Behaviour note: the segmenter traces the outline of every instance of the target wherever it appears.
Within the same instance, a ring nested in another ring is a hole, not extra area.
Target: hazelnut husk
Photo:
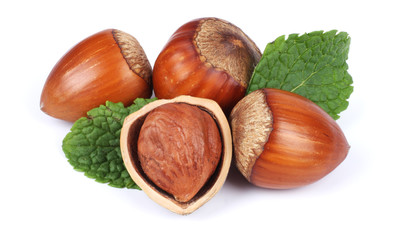
[[[231,23],[217,18],[201,18],[189,22],[180,27],[171,37],[157,58],[153,70],[153,84],[156,97],[169,99],[181,95],[188,95],[216,100],[227,116],[235,104],[245,95],[248,84],[254,69],[262,55],[255,43],[239,28]]]
[[[59,60],[50,73],[43,88],[40,101],[40,107],[43,112],[53,117],[69,121],[74,121],[81,117],[84,117],[88,111],[108,101],[117,102],[121,102],[126,105],[131,105],[136,98],[149,98],[152,94],[152,69],[144,51],[137,40],[132,36],[122,31],[115,29],[109,29],[97,33],[85,39],[76,45],[71,49]]]
[[[178,214],[190,214],[209,200],[220,190],[226,179],[232,158],[232,139],[228,121],[219,105],[214,100],[185,96],[180,96],[173,99],[165,100],[157,100],[146,105],[138,111],[133,113],[125,118],[120,137],[121,151],[124,163],[133,180],[148,196],[160,205]],[[195,108],[192,112],[187,108]]]
[[[334,119],[329,116],[323,109],[308,99],[297,94],[277,89],[260,89],[249,94],[238,103],[231,112],[230,118],[233,140],[235,164],[244,177],[253,184],[260,187],[278,189],[288,189],[307,185],[319,180],[335,169],[346,157],[350,147],[342,131]]]

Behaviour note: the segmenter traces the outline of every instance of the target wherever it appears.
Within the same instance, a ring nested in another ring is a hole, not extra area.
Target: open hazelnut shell
[[[146,105],[138,111],[133,113],[126,117],[121,131],[120,142],[122,156],[125,166],[134,182],[155,202],[173,212],[183,215],[189,214],[196,210],[212,198],[221,188],[225,181],[229,171],[232,157],[232,140],[230,128],[227,119],[219,105],[213,100],[188,96],[180,96],[173,99],[163,100],[157,100]],[[213,118],[218,127],[222,144],[222,151],[220,159],[215,171],[204,185],[194,197],[189,202],[179,202],[171,195],[158,187],[147,177],[142,168],[138,157],[137,144],[140,130],[146,118],[150,112],[158,107],[169,103],[183,103],[196,106],[205,111]]]

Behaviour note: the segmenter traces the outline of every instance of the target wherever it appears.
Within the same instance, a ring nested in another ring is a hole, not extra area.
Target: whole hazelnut
[[[146,105],[138,111],[126,117],[121,132],[120,141],[123,160],[128,171],[133,180],[149,197],[162,206],[179,214],[190,214],[209,200],[219,191],[227,176],[232,157],[232,140],[228,122],[222,110],[217,103],[212,100],[187,96],[180,96],[169,100],[157,100]]]
[[[337,167],[347,156],[349,149],[347,141],[342,131],[335,121],[320,107],[308,99],[294,93],[275,89],[260,89],[249,94],[238,103],[231,112],[230,118],[233,140],[235,164],[246,179],[253,184],[264,188],[285,189],[303,186],[314,182],[324,177]]]
[[[253,41],[240,29],[234,25],[226,21],[215,18],[200,18],[187,23],[180,27],[171,37],[168,42],[159,55],[154,65],[153,76],[153,84],[156,97],[169,99],[181,95],[188,95],[216,100],[227,115],[236,103],[245,96],[246,90],[253,71],[261,57],[261,53]]]
[[[66,53],[58,62],[51,71],[43,88],[40,103],[41,110],[47,114],[53,117],[69,121],[74,121],[81,117],[86,116],[87,111],[99,106],[107,101],[120,102],[130,106],[137,97],[148,98],[152,95],[152,85],[151,81],[152,69],[143,49],[134,37],[124,32],[114,29],[108,29],[95,34],[87,38],[79,43]]]

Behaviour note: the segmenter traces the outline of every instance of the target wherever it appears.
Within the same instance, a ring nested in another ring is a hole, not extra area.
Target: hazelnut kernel
[[[207,181],[214,172],[220,159],[222,146],[218,128],[213,118],[206,112],[195,106],[182,103],[170,103],[161,106],[150,112],[146,118],[141,128],[138,140],[138,155],[141,166],[148,178],[157,186],[173,196],[178,202],[187,202],[192,199]]]

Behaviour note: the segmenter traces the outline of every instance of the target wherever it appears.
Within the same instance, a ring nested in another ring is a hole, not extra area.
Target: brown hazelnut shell
[[[260,187],[278,189],[288,189],[307,185],[317,181],[333,171],[346,157],[350,147],[341,129],[333,118],[328,115],[323,109],[308,99],[297,94],[277,89],[260,89],[249,94],[238,103],[231,112],[230,119],[233,138],[235,164],[246,179],[253,184]]]
[[[240,29],[234,25],[226,21],[216,18],[201,18],[190,21],[179,28],[171,37],[157,58],[153,70],[153,84],[156,97],[169,99],[181,95],[187,95],[215,100],[228,115],[232,108],[239,100],[245,96],[246,90],[253,71],[261,57],[261,52],[253,41]]]
[[[88,111],[108,101],[117,102],[121,102],[126,105],[131,105],[136,98],[149,98],[152,93],[152,85],[151,81],[152,73],[152,69],[143,49],[134,37],[124,32],[114,29],[108,29],[89,36],[80,42],[72,48],[59,60],[50,73],[43,88],[40,101],[40,107],[43,112],[53,117],[68,121],[73,121],[85,116]]]
[[[213,100],[188,96],[180,96],[172,99],[157,100],[146,105],[138,111],[133,113],[125,118],[123,126],[121,131],[120,142],[122,156],[125,166],[134,182],[155,202],[173,212],[184,215],[189,214],[196,210],[208,201],[220,190],[226,179],[230,167],[232,156],[232,139],[228,121],[219,105]],[[137,142],[141,126],[143,125],[146,116],[154,109],[160,106],[169,103],[183,103],[196,106],[209,113],[213,118],[219,129],[222,142],[222,152],[220,161],[214,173],[209,180],[195,196],[189,202],[178,202],[169,194],[156,187],[148,178],[142,170],[140,166],[137,154]]]

